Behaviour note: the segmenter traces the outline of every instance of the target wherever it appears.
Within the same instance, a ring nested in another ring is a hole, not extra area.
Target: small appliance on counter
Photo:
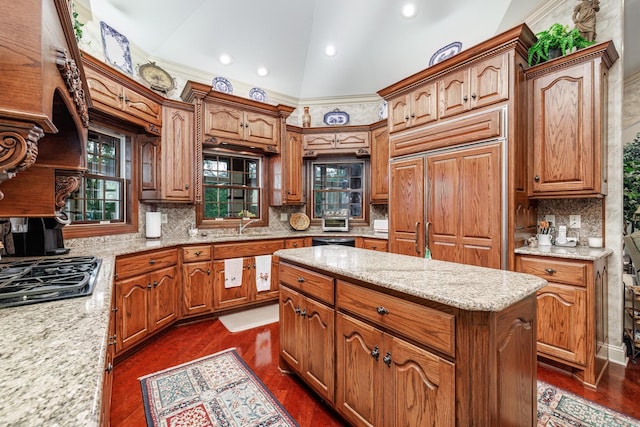
[[[26,218],[26,224],[21,228],[22,232],[15,232],[13,233],[16,256],[40,256],[63,255],[69,253],[69,249],[65,248],[63,238],[62,229],[70,222],[65,214],[61,212],[60,216],[52,217],[46,217]]]
[[[340,209],[333,211],[324,211],[322,219],[322,231],[349,231],[349,214],[348,209]]]
[[[388,236],[388,220],[386,219],[384,220],[374,220],[373,230],[374,232],[374,236],[378,236],[383,238],[387,238]]]

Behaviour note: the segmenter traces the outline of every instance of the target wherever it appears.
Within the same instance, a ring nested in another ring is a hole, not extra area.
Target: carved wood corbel
[[[88,129],[89,123],[89,116],[85,93],[83,89],[79,70],[75,61],[69,57],[66,50],[61,48],[56,48],[56,63],[61,75],[74,102],[78,113],[84,127]]]
[[[44,136],[44,132],[40,127],[33,125],[30,127],[23,127],[0,125],[0,183],[12,178],[19,172],[28,168],[34,164],[37,158],[38,152],[38,140]],[[4,196],[0,191],[0,201]]]
[[[83,175],[83,171],[56,171],[55,184],[55,197],[56,211],[60,213],[65,206],[66,200],[70,195],[72,193],[78,189]]]

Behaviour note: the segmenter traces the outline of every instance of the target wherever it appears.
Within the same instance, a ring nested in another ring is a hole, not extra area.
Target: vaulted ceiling
[[[95,19],[104,21],[146,52],[156,61],[173,63],[296,98],[305,99],[368,95],[428,66],[430,57],[440,48],[454,42],[461,42],[463,49],[481,42],[520,23],[545,0],[414,0],[418,14],[409,20],[401,15],[401,7],[411,0],[215,0],[85,0]],[[640,0],[626,0],[626,15],[640,17]],[[625,58],[625,74],[640,70],[638,61]],[[625,47],[625,54],[640,59],[639,47]],[[326,45],[332,43],[336,49],[336,56],[330,57],[324,53]],[[225,66],[218,61],[221,54],[229,54],[233,61]],[[261,78],[257,73],[258,67],[266,67],[269,73]],[[634,31],[638,24],[625,27]]]

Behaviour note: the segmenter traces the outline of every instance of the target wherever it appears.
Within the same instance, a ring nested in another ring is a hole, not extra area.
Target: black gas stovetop
[[[91,256],[81,257],[50,257],[17,261],[4,264],[0,264],[0,308],[3,308],[90,295],[94,289],[97,275],[101,264],[101,259]]]

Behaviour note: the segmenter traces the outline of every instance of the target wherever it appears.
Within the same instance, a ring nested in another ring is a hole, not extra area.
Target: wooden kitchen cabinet
[[[272,196],[270,201],[272,206],[293,205],[299,205],[305,202],[303,179],[302,135],[298,131],[291,129],[287,129],[281,152],[279,156],[274,156],[269,159],[272,181],[271,191]]]
[[[321,154],[340,154],[349,153],[364,156],[370,155],[370,144],[369,129],[362,128],[362,130],[352,129],[355,127],[343,127],[328,134],[324,128],[316,128],[310,131],[306,129],[303,134],[303,157],[315,157]]]
[[[371,167],[371,204],[387,204],[389,197],[389,133],[387,125],[371,129],[371,155],[370,159]]]
[[[105,360],[103,380],[101,405],[100,410],[100,426],[105,427],[110,425],[110,413],[112,397],[114,360],[116,341],[116,309],[115,300],[112,298],[111,309],[109,319],[107,334],[107,340],[105,352]]]
[[[179,315],[178,300],[180,279],[178,275],[178,258],[176,249],[168,249],[134,255],[116,259],[115,287],[116,321],[116,356],[177,320]]]
[[[182,247],[182,317],[187,317],[211,312],[213,308],[213,281],[212,245],[194,245]]]
[[[437,106],[438,99],[437,82],[431,82],[422,85],[408,93],[397,96],[389,99],[388,104],[388,119],[389,133],[393,133],[413,127],[420,126],[438,119]]]
[[[300,238],[287,238],[285,241],[285,247],[286,249],[295,248],[299,248],[311,246],[312,242],[312,238],[310,237],[302,237]]]
[[[378,251],[387,252],[388,250],[388,240],[386,239],[377,238],[363,237],[359,242],[360,244],[356,246],[366,249],[374,250]],[[358,239],[356,242],[358,243]]]
[[[153,134],[160,134],[162,122],[162,97],[100,61],[83,51],[83,62],[93,107],[112,116],[140,126],[147,132]]]
[[[140,200],[152,200],[161,198],[161,176],[162,172],[161,153],[161,140],[158,136],[146,134],[137,135],[140,158],[140,185],[139,196]]]
[[[214,310],[233,308],[252,304],[258,302],[278,299],[278,269],[277,260],[273,260],[268,280],[270,284],[270,289],[258,292],[256,281],[256,269],[255,256],[272,254],[276,251],[285,247],[284,240],[258,240],[253,242],[239,243],[227,243],[216,245],[214,251],[214,296],[213,300]],[[243,258],[243,264],[241,286],[225,288],[225,259]]]
[[[231,141],[237,145],[258,146],[268,151],[274,152],[279,151],[279,143],[280,133],[277,119],[271,116],[250,111],[246,111],[235,107],[224,105],[220,105],[213,103],[206,103],[204,107],[204,132],[206,136],[218,138],[222,141]]]
[[[561,363],[588,388],[595,389],[602,373],[608,362],[607,341],[607,272],[605,259],[592,261],[564,259],[540,256],[516,255],[516,271],[536,275],[547,280],[549,284],[537,292],[537,352],[539,356]]]
[[[392,162],[390,166],[390,174],[392,178],[390,184],[390,205],[403,207],[389,211],[389,252],[420,257],[424,256],[425,243],[425,180],[424,171],[425,165],[424,158],[411,158]]]
[[[530,126],[529,131],[529,196],[537,198],[582,197],[601,197],[607,194],[607,125],[606,116],[608,70],[618,57],[612,42],[606,42],[579,50],[569,55],[532,67],[524,73],[528,81]]]
[[[485,59],[480,59],[473,62],[468,66],[448,73],[437,82],[439,95],[439,118],[441,119],[508,99],[509,95],[509,53],[501,53]]]

